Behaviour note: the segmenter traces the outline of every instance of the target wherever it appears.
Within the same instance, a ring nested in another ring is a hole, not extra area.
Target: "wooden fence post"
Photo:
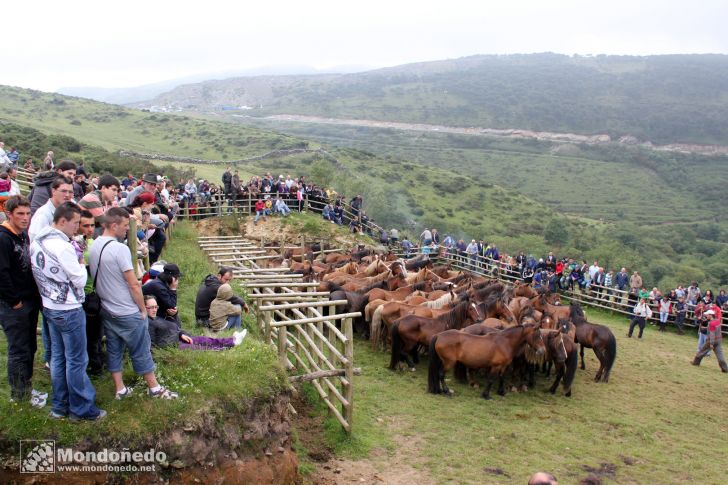
[[[347,360],[345,367],[345,376],[347,384],[342,385],[342,389],[344,397],[349,405],[344,407],[343,412],[344,417],[348,425],[347,433],[351,433],[353,422],[353,394],[354,372],[353,323],[352,318],[346,318],[342,323],[342,329],[346,338],[344,346],[344,356]]]
[[[305,260],[305,253],[306,255],[305,248],[305,236],[303,235],[301,235],[301,248],[302,252],[301,257],[301,262],[303,263]]]
[[[281,326],[277,328],[277,340],[278,353],[281,364],[284,368],[284,369],[288,370],[287,355],[287,326]]]
[[[138,269],[137,248],[137,222],[133,215],[130,219],[130,223],[128,232],[127,237],[127,244],[129,248],[131,255],[134,268],[134,273],[138,278],[140,277]]]
[[[324,242],[323,238],[320,242],[320,258],[321,262],[325,262],[326,255],[324,251]]]

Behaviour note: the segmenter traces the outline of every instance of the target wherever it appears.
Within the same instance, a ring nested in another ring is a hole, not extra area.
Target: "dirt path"
[[[476,127],[456,127],[444,125],[382,121],[361,119],[332,118],[303,115],[282,114],[268,116],[264,119],[276,121],[285,121],[380,128],[386,128],[410,131],[445,133],[481,136],[490,136],[523,139],[534,139],[559,143],[596,144],[602,144],[615,143],[623,145],[638,146],[658,151],[662,151],[711,155],[728,155],[728,147],[716,145],[680,144],[654,145],[649,141],[642,142],[631,136],[626,136],[614,141],[608,134],[586,135],[528,130],[524,129],[499,129]]]

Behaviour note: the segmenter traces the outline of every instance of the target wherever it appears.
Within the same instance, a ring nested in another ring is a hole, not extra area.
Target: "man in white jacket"
[[[95,406],[96,392],[86,373],[88,359],[86,337],[86,319],[82,304],[85,298],[84,289],[87,278],[87,272],[70,241],[78,231],[80,220],[80,209],[73,202],[65,202],[56,208],[52,225],[40,230],[30,247],[32,271],[42,299],[43,313],[48,323],[52,345],[51,369],[52,399],[51,419],[61,419],[66,417],[75,422],[86,420],[95,421],[104,418],[107,413]]]
[[[633,315],[628,332],[627,337],[631,338],[635,326],[639,326],[639,331],[638,338],[641,339],[643,335],[644,327],[645,329],[646,320],[652,317],[652,311],[644,298],[642,298],[633,310]]]

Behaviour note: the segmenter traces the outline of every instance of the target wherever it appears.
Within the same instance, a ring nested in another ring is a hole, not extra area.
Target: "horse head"
[[[543,355],[546,351],[546,347],[544,339],[539,327],[537,323],[536,325],[523,325],[526,333],[526,342],[529,347],[539,355]]]
[[[472,322],[476,323],[482,321],[484,318],[484,313],[481,313],[480,308],[479,310],[479,305],[473,302],[469,302],[468,307],[468,316]],[[454,295],[451,291],[451,295],[452,293],[454,299]]]

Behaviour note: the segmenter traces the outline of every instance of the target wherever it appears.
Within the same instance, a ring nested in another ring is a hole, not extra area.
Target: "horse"
[[[537,325],[523,325],[481,336],[477,336],[454,330],[445,331],[434,336],[429,344],[428,393],[451,395],[445,381],[445,374],[458,363],[468,368],[473,369],[485,368],[487,372],[486,383],[482,395],[483,399],[490,399],[490,390],[496,377],[500,380],[497,394],[505,395],[503,375],[515,357],[526,344],[541,354],[545,352],[544,342]]]
[[[516,319],[516,321],[520,323],[522,316],[529,315],[533,315],[534,308],[529,299],[525,297],[513,297],[508,304],[508,306],[511,311]]]
[[[566,320],[560,320],[558,329],[549,331],[548,337],[546,339],[547,356],[549,368],[552,363],[556,366],[556,375],[554,383],[547,391],[554,395],[559,384],[563,380],[563,389],[566,397],[571,397],[572,391],[571,387],[573,383],[578,363],[577,345],[569,336],[569,332],[573,329],[573,324]]]
[[[450,310],[434,318],[421,317],[414,314],[405,316],[397,320],[391,328],[392,348],[390,364],[389,368],[394,370],[402,360],[406,361],[412,371],[416,370],[409,354],[417,349],[418,344],[428,347],[433,336],[443,331],[451,329],[460,329],[468,321],[474,322],[481,320],[481,315],[476,304],[466,301],[457,304]]]
[[[418,271],[423,268],[433,268],[434,266],[433,262],[426,255],[422,255],[415,258],[405,261],[405,267],[407,271]]]
[[[514,285],[513,292],[513,297],[521,297],[532,298],[538,296],[538,292],[532,287],[528,284],[526,284],[520,281],[516,281]]]
[[[551,314],[553,318],[557,320],[564,319],[568,319],[570,312],[569,307],[560,305],[554,305],[549,298],[553,299],[559,297],[556,294],[542,293],[530,299],[530,301],[535,309],[539,311]]]
[[[576,342],[580,344],[581,369],[585,371],[584,352],[584,347],[592,348],[600,363],[600,367],[595,376],[594,381],[607,383],[609,378],[610,372],[616,358],[616,340],[614,335],[610,329],[604,325],[592,324],[587,322],[582,309],[578,303],[571,303],[569,318],[576,328]]]
[[[342,300],[347,300],[347,305],[336,306],[337,313],[362,312],[362,316],[355,318],[353,322],[354,328],[360,330],[365,339],[369,339],[369,328],[365,323],[363,317],[364,309],[369,301],[369,297],[367,293],[373,287],[368,287],[358,291],[348,291],[342,288],[331,291],[329,295],[329,301]],[[372,284],[375,287],[380,287],[387,284],[383,281]]]
[[[403,299],[408,295],[416,291],[432,291],[431,282],[425,281],[426,282],[417,283],[412,285],[399,287],[395,290],[392,291],[380,289],[374,289],[369,292],[370,301],[379,300],[394,301]],[[367,321],[369,321],[369,317],[367,317]]]
[[[354,261],[349,262],[342,267],[333,272],[328,274],[324,276],[323,281],[327,281],[334,280],[342,276],[351,276],[357,274],[358,270],[358,266]]]

